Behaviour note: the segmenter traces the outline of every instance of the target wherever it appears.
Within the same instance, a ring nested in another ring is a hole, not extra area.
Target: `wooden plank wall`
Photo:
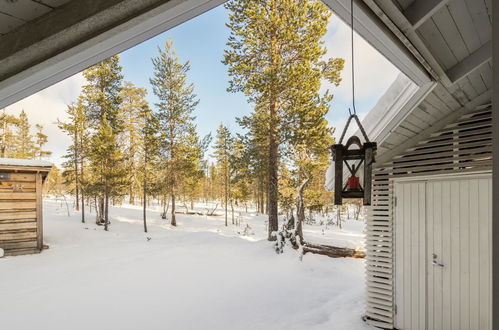
[[[414,177],[432,175],[490,171],[492,166],[491,109],[488,108],[467,113],[454,122],[394,158],[388,163],[375,165],[373,181],[373,199],[372,206],[368,208],[368,212],[366,232],[366,244],[367,252],[366,261],[367,301],[365,314],[368,322],[375,326],[386,328],[392,328],[394,323],[395,307],[394,300],[395,283],[394,276],[394,265],[396,252],[392,244],[394,240],[394,214],[393,179],[404,177]]]
[[[5,249],[5,255],[13,255],[29,253],[33,253],[41,250],[43,244],[42,240],[41,197],[41,174],[31,173],[10,173],[2,172],[0,175],[0,248]],[[40,206],[38,209],[37,204]]]

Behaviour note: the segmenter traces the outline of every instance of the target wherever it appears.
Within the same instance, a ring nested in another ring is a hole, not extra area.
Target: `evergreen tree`
[[[218,127],[214,148],[215,148],[215,155],[217,162],[217,166],[222,179],[223,191],[223,199],[225,211],[225,226],[229,225],[228,224],[228,203],[230,196],[230,182],[231,178],[230,174],[231,168],[230,170],[231,153],[233,146],[233,139],[231,134],[227,127],[222,124]]]
[[[139,150],[142,167],[142,190],[143,195],[142,199],[143,205],[143,217],[144,231],[147,232],[147,216],[146,212],[147,206],[147,196],[158,191],[158,185],[150,184],[151,181],[156,181],[153,179],[155,170],[158,164],[159,149],[160,145],[159,132],[159,122],[157,117],[151,110],[149,106],[143,105],[139,115],[143,123],[140,133],[141,147]]]
[[[102,193],[104,201],[103,209],[104,227],[107,232],[109,223],[109,199],[114,196],[118,196],[122,194],[124,189],[129,183],[126,179],[126,168],[123,164],[125,160],[124,153],[117,147],[117,137],[112,127],[108,121],[106,114],[104,114],[97,133],[92,136],[91,141],[91,147],[89,157],[91,160],[91,169],[98,175],[100,180],[94,183],[94,188]]]
[[[124,137],[126,146],[126,152],[128,156],[128,165],[127,163],[130,184],[129,189],[129,204],[135,204],[135,194],[140,188],[139,172],[138,156],[141,140],[140,135],[144,125],[144,117],[140,114],[146,106],[147,108],[147,102],[145,98],[147,94],[147,89],[136,87],[132,82],[125,82],[121,92],[122,103],[121,104],[122,112],[125,117],[125,128]]]
[[[308,110],[304,105],[309,103],[311,99],[318,99],[321,79],[325,78],[334,83],[339,83],[340,79],[339,73],[343,66],[343,59],[321,60],[326,52],[322,39],[326,32],[331,12],[320,1],[298,0],[268,0],[264,1],[236,0],[227,3],[226,7],[230,12],[228,26],[231,32],[228,42],[229,49],[225,51],[224,64],[228,65],[228,72],[232,79],[229,86],[229,92],[244,92],[257,107],[255,111],[263,111],[266,115],[258,117],[263,120],[268,143],[267,158],[269,223],[269,240],[274,239],[272,233],[278,229],[278,171],[283,142],[291,139],[295,119],[303,119],[301,112]],[[327,94],[323,100],[326,104],[330,98]]]
[[[247,203],[250,199],[252,194],[251,187],[252,181],[250,168],[249,164],[250,154],[247,152],[244,140],[241,136],[237,136],[234,140],[231,153],[230,164],[232,176],[231,185],[232,186],[231,193],[231,199],[232,211],[233,209],[233,203],[244,203],[247,212]]]
[[[24,110],[22,110],[19,116],[18,120],[17,133],[15,137],[15,150],[12,156],[15,158],[30,159],[34,158],[35,154],[35,146],[31,132],[30,133],[31,127],[28,118]]]
[[[19,124],[19,120],[14,116],[6,113],[6,109],[2,109],[0,116],[0,157],[13,157],[15,150],[16,145],[15,132]]]
[[[192,209],[194,208],[194,203],[199,197],[201,193],[201,180],[204,175],[203,166],[203,143],[196,132],[195,126],[191,124],[190,129],[187,135],[187,143],[182,148],[182,153],[184,154],[182,168],[183,175],[181,179],[181,184],[185,201],[189,201]]]
[[[80,208],[80,200],[82,213],[81,215],[82,223],[85,223],[85,193],[84,195],[85,179],[84,174],[86,154],[89,134],[87,129],[88,123],[87,118],[81,97],[79,97],[76,103],[67,106],[68,122],[58,122],[58,127],[69,135],[71,142],[64,157],[66,160],[63,164],[64,170],[62,174],[64,181],[69,188],[69,192],[75,195],[75,204],[77,212]]]
[[[122,100],[121,93],[123,75],[118,56],[113,56],[85,70],[83,74],[88,83],[83,87],[82,100],[92,135],[89,141],[88,161],[91,172],[87,175],[85,188],[98,199],[96,224],[103,224],[108,231],[109,217],[109,203],[110,197],[123,195],[123,184],[127,176],[126,159],[119,138],[124,129],[124,120],[120,112]]]
[[[190,69],[190,65],[188,61],[182,64],[177,57],[173,48],[173,42],[169,39],[165,44],[164,49],[158,49],[159,55],[152,59],[154,67],[154,76],[150,79],[154,93],[159,101],[155,104],[162,130],[161,143],[161,153],[165,165],[164,172],[164,184],[167,189],[164,194],[169,194],[171,199],[171,224],[176,227],[175,208],[175,199],[179,185],[179,180],[183,175],[184,155],[181,151],[189,142],[189,137],[192,133],[193,112],[199,102],[193,91],[195,87],[187,82],[187,75]]]
[[[35,142],[35,157],[39,159],[50,156],[53,153],[50,151],[44,150],[44,146],[48,141],[48,137],[47,135],[43,133],[43,126],[39,124],[34,125],[36,129]]]

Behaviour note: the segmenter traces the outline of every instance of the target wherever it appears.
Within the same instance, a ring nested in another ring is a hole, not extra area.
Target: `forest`
[[[226,226],[237,223],[233,209],[242,207],[268,215],[268,240],[275,240],[279,216],[291,222],[313,221],[314,214],[333,214],[332,194],[324,189],[324,177],[329,161],[334,129],[326,119],[333,96],[329,90],[321,91],[321,83],[326,80],[336,86],[340,85],[344,59],[327,57],[323,39],[332,13],[321,2],[311,1],[232,1],[225,5],[230,14],[227,26],[230,32],[222,60],[231,79],[227,88],[227,93],[243,93],[253,108],[250,114],[236,119],[240,129],[238,134],[222,124],[206,136],[200,136],[196,128],[194,115],[200,101],[196,94],[196,85],[189,78],[190,60],[177,57],[173,40],[168,39],[151,59],[155,70],[149,79],[153,102],[148,101],[148,89],[125,80],[118,54],[82,71],[86,82],[76,100],[67,106],[67,119],[57,124],[72,140],[61,169],[53,168],[45,190],[52,195],[74,195],[74,208],[81,211],[81,222],[94,221],[109,231],[109,205],[132,204],[143,206],[144,229],[147,233],[146,208],[154,202],[162,206],[161,218],[176,227],[176,214],[193,212],[196,202],[216,202],[207,213],[223,212]],[[4,112],[0,119],[2,124],[1,151],[4,157],[43,158],[51,154],[43,149],[47,139],[40,125],[36,125],[36,134],[31,135],[28,120],[24,112],[17,118]],[[95,220],[85,214],[85,206],[95,210]],[[340,209],[335,209],[339,216],[330,218],[341,226]],[[360,211],[360,204],[354,204],[356,218]]]

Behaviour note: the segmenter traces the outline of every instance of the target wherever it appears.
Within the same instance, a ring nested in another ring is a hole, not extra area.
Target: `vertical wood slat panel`
[[[425,329],[426,311],[425,293],[426,283],[425,252],[426,214],[425,183],[418,182],[412,183],[397,184],[395,189],[397,196],[397,204],[395,214],[395,236],[397,268],[395,272],[397,294],[395,297],[397,308],[396,320],[395,327],[403,329]]]
[[[479,287],[478,283],[479,279],[479,254],[478,256],[479,248],[478,239],[479,227],[478,229],[479,220],[478,215],[479,199],[478,201],[479,193],[478,188],[479,180],[469,180],[469,251],[470,255],[469,264],[469,277],[470,281],[469,302],[469,329],[479,329],[478,315],[479,315],[478,309],[479,305]]]
[[[479,293],[478,312],[478,329],[489,329],[491,326],[490,320],[491,316],[490,308],[491,304],[491,257],[491,222],[491,211],[492,207],[491,202],[492,197],[491,186],[491,180],[483,179],[479,181],[478,192],[478,201],[479,205],[478,210],[478,229],[479,245],[478,249],[479,271],[479,283],[477,288]]]
[[[451,238],[450,234],[451,230],[451,210],[452,206],[451,195],[451,181],[444,181],[442,184],[442,215],[441,219],[442,237],[442,243],[441,245],[442,249],[440,258],[440,262],[445,262],[445,270],[442,275],[442,329],[451,330],[451,306],[452,302],[450,298],[452,289],[451,284],[451,272],[447,271],[451,265],[450,266],[451,242]]]
[[[419,259],[419,289],[418,293],[419,297],[419,311],[420,315],[419,320],[419,329],[426,329],[426,283],[427,279],[426,256],[426,234],[427,216],[426,211],[427,207],[426,202],[426,191],[427,183],[420,183],[418,186],[418,191],[419,195],[418,198],[420,203],[419,212]]]
[[[411,302],[411,323],[415,329],[419,329],[418,325],[420,312],[419,309],[419,303],[418,299],[419,295],[419,261],[419,245],[418,247],[419,239],[419,221],[418,217],[419,213],[418,187],[417,183],[409,185],[411,199],[407,201],[409,205],[410,219],[409,227],[410,229],[410,238],[409,242],[411,246],[411,258],[407,261],[409,261],[408,269],[410,270],[411,278],[411,294],[410,298]]]
[[[411,298],[412,294],[411,279],[412,273],[410,268],[411,260],[411,249],[412,251],[411,242],[411,217],[410,208],[411,194],[410,185],[403,185],[404,193],[404,200],[403,198],[404,210],[403,217],[405,225],[404,228],[404,235],[403,240],[406,247],[404,255],[403,274],[404,272],[404,283],[405,291],[403,309],[404,314],[404,318],[407,318],[406,324],[410,325],[412,321],[412,311]]]
[[[402,307],[404,303],[405,288],[404,285],[404,273],[396,270],[395,275],[396,280],[395,285],[397,293],[395,297],[395,302],[396,306],[401,306],[396,315],[395,323],[397,326],[405,324],[404,313]],[[396,248],[394,252],[395,256],[395,265],[402,266],[404,259],[404,252],[405,252],[403,236],[404,230],[404,221],[395,221],[395,246]],[[402,183],[395,186],[395,193],[397,196],[397,202],[395,215],[395,219],[403,219],[403,209],[405,197]]]
[[[451,255],[448,268],[450,273],[451,281],[451,304],[450,308],[451,320],[451,329],[459,329],[460,297],[460,246],[459,242],[460,228],[459,203],[460,199],[460,182],[456,180],[451,183],[451,190],[450,194],[451,200],[451,212],[452,222],[450,232],[451,238]]]
[[[460,213],[459,211],[460,219],[460,233],[459,237],[460,243],[460,252],[461,257],[460,264],[461,268],[460,269],[460,286],[461,290],[460,295],[460,312],[459,316],[460,322],[460,326],[463,326],[469,329],[469,301],[470,291],[469,268],[469,257],[470,253],[469,248],[469,207],[470,203],[469,186],[469,181],[460,181],[460,192],[461,190],[459,205]]]
[[[436,182],[433,184],[435,189],[434,200],[433,218],[434,226],[433,251],[430,251],[432,259],[429,259],[429,262],[432,262],[434,252],[437,255],[436,262],[443,262],[442,259],[442,199],[443,191],[442,182]],[[442,329],[442,319],[443,303],[442,299],[443,271],[438,267],[432,266],[432,270],[434,278],[433,285],[434,312],[433,325],[430,329]]]
[[[43,215],[42,204],[43,206],[42,199],[42,174],[38,173],[36,176],[36,205],[37,227],[37,248],[42,251],[43,245]]]
[[[428,208],[426,212],[427,218],[427,260],[431,260],[432,256],[434,237],[435,232],[434,229],[434,202],[435,198],[434,185],[433,183],[427,183],[427,206]],[[434,301],[433,296],[427,295],[427,319],[426,324],[428,329],[432,329],[434,322]],[[429,268],[427,274],[427,292],[432,292],[434,284],[434,277],[433,268]]]

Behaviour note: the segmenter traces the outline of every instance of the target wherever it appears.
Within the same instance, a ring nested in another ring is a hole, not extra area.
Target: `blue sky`
[[[132,82],[138,86],[147,88],[149,92],[148,100],[154,104],[154,97],[149,82],[153,69],[151,58],[158,54],[157,46],[162,47],[168,38],[172,38],[178,56],[182,62],[189,59],[191,66],[189,80],[195,84],[195,92],[201,101],[195,112],[198,133],[202,136],[215,131],[220,123],[224,123],[233,131],[241,131],[234,119],[249,113],[252,108],[242,93],[233,94],[226,91],[229,79],[226,68],[221,62],[229,33],[225,25],[227,13],[223,5],[214,9],[130,49],[121,54],[121,63],[123,67],[124,79]],[[81,74],[77,74],[7,108],[8,113],[18,113],[23,109],[27,112],[32,124],[38,123],[43,124],[49,137],[48,149],[54,152],[50,160],[59,165],[70,139],[57,129],[56,120],[65,120],[66,104],[75,100],[85,82]],[[361,116],[372,108],[400,72],[365,41],[356,35],[355,39],[356,91],[356,107]],[[347,62],[342,76],[343,82],[338,88],[324,83],[322,89],[329,89],[334,95],[330,112],[327,116],[330,125],[341,131],[351,106],[350,51],[350,31],[348,26],[333,15],[327,34],[324,38],[329,57],[343,57]]]

